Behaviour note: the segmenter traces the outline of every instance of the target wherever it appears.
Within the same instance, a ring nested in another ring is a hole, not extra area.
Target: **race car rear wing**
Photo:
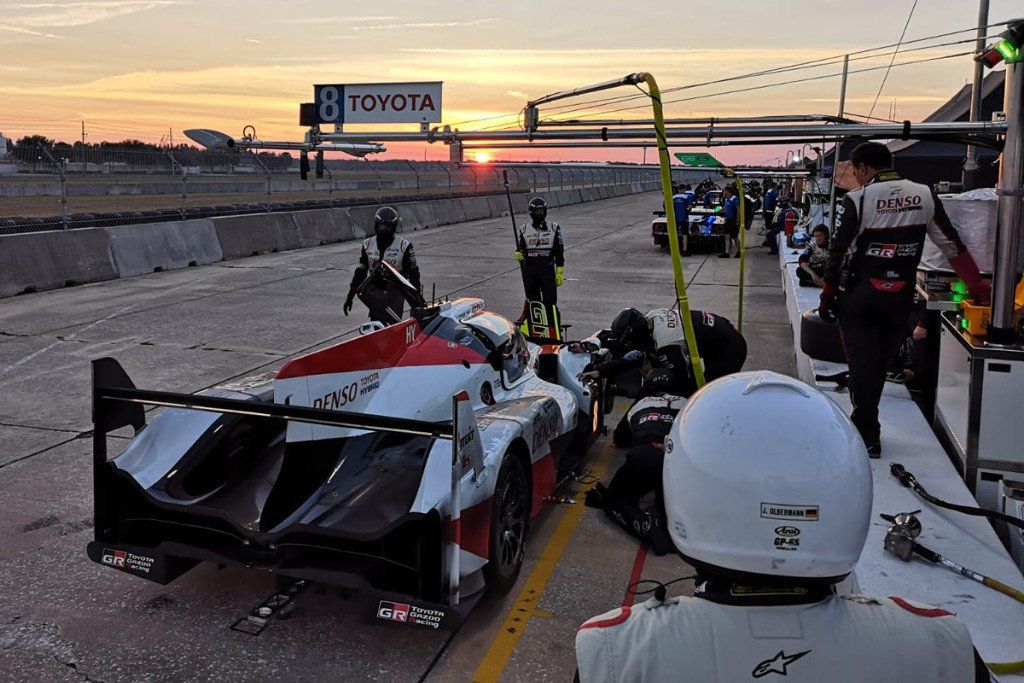
[[[450,509],[451,528],[448,559],[448,601],[453,607],[459,603],[459,520],[460,514],[459,483],[467,466],[471,467],[475,479],[483,468],[480,439],[468,394],[464,390],[453,397],[453,419],[450,424],[392,417],[210,396],[138,389],[120,364],[111,357],[92,360],[93,387],[92,399],[95,527],[98,535],[104,527],[102,500],[113,493],[106,488],[108,479],[98,475],[108,463],[107,434],[130,425],[137,433],[146,423],[144,406],[159,406],[269,419],[432,437],[452,441]]]

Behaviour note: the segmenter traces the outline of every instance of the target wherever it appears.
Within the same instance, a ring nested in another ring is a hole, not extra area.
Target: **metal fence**
[[[307,180],[300,179],[299,159],[291,154],[223,152],[180,147],[171,149],[73,146],[60,144],[50,147],[17,147],[0,162],[0,234],[171,220],[235,214],[405,201],[415,199],[503,193],[505,172],[514,193],[658,181],[658,167],[653,165],[565,163],[516,163],[458,164],[402,160],[326,159],[319,177],[314,163]]]

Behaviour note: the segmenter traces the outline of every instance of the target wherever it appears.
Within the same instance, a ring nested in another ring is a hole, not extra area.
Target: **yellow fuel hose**
[[[986,662],[986,666],[993,672],[999,674],[1013,674],[1024,673],[1024,660],[1013,662],[1008,662],[990,663]]]
[[[666,216],[666,225],[672,261],[677,303],[689,355],[697,387],[702,387],[705,383],[703,366],[697,345],[689,307],[680,252],[678,232],[672,198],[671,164],[667,142],[660,89],[651,73],[640,73],[635,76],[647,85],[652,103],[659,157],[661,182]]]

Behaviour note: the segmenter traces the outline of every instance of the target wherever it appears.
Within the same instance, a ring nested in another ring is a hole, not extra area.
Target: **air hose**
[[[1019,519],[1000,512],[987,510],[976,507],[966,506],[947,502],[933,496],[926,491],[913,474],[905,469],[901,464],[893,462],[890,467],[891,474],[905,487],[910,488],[924,500],[936,506],[969,515],[986,517],[992,520],[1001,521],[1009,525],[1024,529],[1024,520]]]

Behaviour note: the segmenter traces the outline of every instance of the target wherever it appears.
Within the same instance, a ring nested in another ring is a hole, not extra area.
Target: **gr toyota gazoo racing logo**
[[[874,243],[870,243],[866,251],[867,256],[882,258],[892,258],[896,257],[897,245],[895,244]]]
[[[101,559],[103,564],[118,568],[124,568],[127,554],[125,551],[106,549],[105,548]]]
[[[444,611],[425,608],[405,603],[398,603],[381,600],[378,606],[377,615],[378,619],[422,626],[438,630],[444,617]]]
[[[124,569],[147,574],[150,572],[155,561],[154,558],[135,554],[127,551],[104,548],[101,557],[101,563],[119,569]]]
[[[917,255],[919,246],[915,243],[890,244],[873,242],[868,245],[866,252],[867,256],[882,258],[909,257],[913,257]]]

